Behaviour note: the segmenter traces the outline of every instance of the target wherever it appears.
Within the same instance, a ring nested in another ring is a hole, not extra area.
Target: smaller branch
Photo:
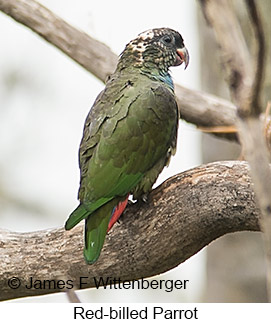
[[[202,91],[198,91],[189,89],[177,84],[175,87],[175,92],[177,99],[178,104],[180,108],[181,114],[181,118],[186,121],[194,124],[198,126],[206,127],[210,126],[227,126],[235,124],[236,120],[236,112],[237,110],[234,104],[226,100]]]
[[[247,95],[247,88],[252,82],[252,70],[250,60],[250,55],[239,23],[233,11],[232,6],[228,0],[199,0],[205,17],[207,21],[214,29],[216,38],[222,53],[222,64],[225,70],[227,77],[227,81],[229,85],[234,102],[240,103]]]
[[[26,26],[63,52],[99,79],[104,82],[108,76],[114,71],[118,58],[107,46],[89,36],[85,33],[74,28],[52,12],[34,0],[0,0],[0,10],[19,22]],[[230,102],[209,94],[199,91],[194,91],[176,84],[175,91],[181,112],[181,117],[186,121],[202,127],[209,127],[221,125],[232,125],[235,123],[236,111],[236,107]],[[232,140],[236,140],[236,135],[224,136]]]
[[[52,44],[89,71],[104,82],[108,76],[113,72],[117,62],[117,56],[113,54],[109,47],[102,43],[92,38],[85,33],[73,27],[49,10],[36,1],[32,0],[0,0],[0,9],[5,13],[17,21],[34,31],[47,41]]]
[[[261,113],[260,96],[263,83],[264,70],[265,62],[265,47],[264,32],[262,22],[260,17],[254,0],[247,0],[246,2],[255,34],[255,38],[257,42],[257,50],[256,71],[254,81],[251,92],[251,99],[250,97],[251,105],[250,103],[251,114],[259,117]]]
[[[74,290],[75,289],[68,289],[65,291],[68,299],[70,303],[81,303],[80,299],[79,298]]]

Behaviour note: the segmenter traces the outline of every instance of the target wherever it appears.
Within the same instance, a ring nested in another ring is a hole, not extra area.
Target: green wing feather
[[[81,180],[79,194],[80,202],[95,202],[101,198],[113,198],[117,196],[124,196],[136,187],[147,172],[155,166],[159,160],[163,158],[162,167],[166,165],[167,155],[171,155],[169,148],[175,145],[178,119],[177,106],[173,92],[168,89],[160,82],[154,81],[143,75],[136,75],[130,74],[122,78],[118,77],[107,85],[103,93],[93,107],[86,121],[79,154],[80,158]]]
[[[70,215],[68,219],[65,224],[65,228],[66,230],[70,230],[82,220],[85,219],[91,214],[103,205],[112,199],[108,198],[102,198],[100,199],[94,203],[83,203],[78,206]]]

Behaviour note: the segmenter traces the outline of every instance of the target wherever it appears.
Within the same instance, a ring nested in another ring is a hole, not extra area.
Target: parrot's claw
[[[141,199],[144,203],[148,203],[148,194],[143,194],[145,195],[142,195]]]

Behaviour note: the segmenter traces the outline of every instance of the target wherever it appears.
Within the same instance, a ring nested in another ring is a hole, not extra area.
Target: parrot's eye
[[[163,42],[168,45],[169,44],[173,43],[173,41],[172,37],[168,36],[170,35],[165,35],[162,39]]]

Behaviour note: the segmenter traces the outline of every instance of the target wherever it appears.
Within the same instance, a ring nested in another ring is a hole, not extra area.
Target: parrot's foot
[[[149,194],[145,193],[146,194],[141,195],[137,200],[136,202],[138,206],[138,207],[143,206],[149,203],[150,201]]]

